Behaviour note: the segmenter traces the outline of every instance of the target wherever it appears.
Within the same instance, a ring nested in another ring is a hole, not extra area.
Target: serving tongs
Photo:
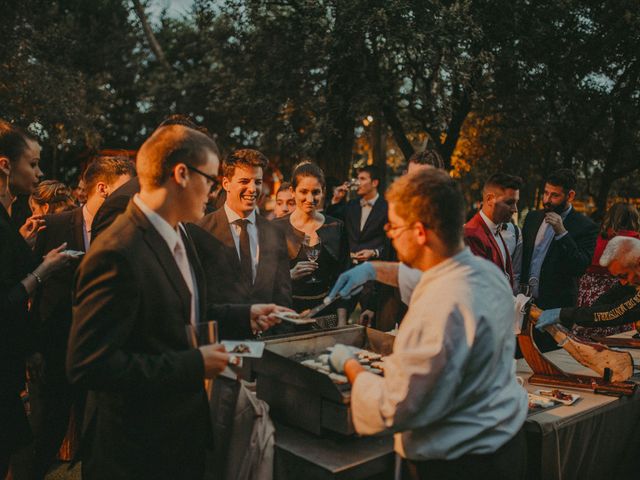
[[[337,295],[331,299],[327,297],[318,305],[308,310],[303,312],[296,317],[291,317],[285,314],[277,314],[276,317],[289,322],[300,325],[309,325],[313,324],[319,326],[317,322],[313,317],[314,317],[320,312],[336,301],[342,298],[340,295]]]

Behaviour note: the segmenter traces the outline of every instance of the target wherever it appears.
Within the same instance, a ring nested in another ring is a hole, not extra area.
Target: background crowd
[[[103,357],[111,348],[109,341],[129,333],[94,324],[103,302],[90,275],[108,283],[113,264],[132,277],[155,278],[154,269],[127,273],[128,263],[145,259],[119,259],[128,255],[118,244],[139,241],[115,219],[129,216],[138,223],[133,203],[146,213],[144,204],[169,201],[149,192],[178,173],[146,165],[145,158],[163,150],[163,143],[142,146],[136,165],[128,157],[100,156],[89,162],[74,189],[45,175],[39,168],[41,150],[37,136],[0,120],[0,257],[3,265],[0,274],[0,422],[8,427],[0,430],[0,478],[6,474],[11,454],[21,447],[32,445],[30,466],[32,478],[43,478],[57,457],[65,436],[77,442],[86,400],[84,390],[106,380],[116,392],[137,376],[105,376],[87,366],[96,360],[81,350],[95,340],[86,330],[93,328],[106,336],[95,354]],[[390,222],[382,175],[375,166],[365,166],[357,170],[357,177],[328,187],[324,171],[312,161],[300,161],[275,193],[273,212],[266,210],[263,189],[268,159],[257,149],[237,149],[225,156],[218,176],[218,151],[209,133],[186,117],[172,116],[161,123],[158,132],[172,131],[184,149],[206,148],[214,160],[188,166],[181,174],[191,182],[200,177],[199,197],[186,198],[177,186],[170,205],[161,207],[174,213],[179,228],[173,255],[185,281],[190,314],[234,319],[220,322],[221,338],[250,338],[292,331],[270,317],[276,308],[287,307],[299,312],[322,302],[343,272],[369,261],[398,275],[402,268],[391,240],[403,234]],[[636,207],[622,202],[611,205],[599,226],[572,206],[577,190],[576,174],[564,168],[546,177],[540,209],[518,218],[518,202],[523,179],[506,173],[488,174],[483,183],[481,207],[470,214],[462,234],[472,253],[491,261],[508,280],[514,294],[528,293],[544,311],[590,306],[619,280],[599,264],[607,243],[616,236],[640,237],[640,218]],[[329,305],[323,315],[337,315],[342,308],[359,322],[387,331],[397,327],[409,302],[399,282],[386,282],[383,273],[367,279],[360,294]],[[446,168],[438,151],[428,149],[408,158],[407,173]],[[609,334],[628,327],[615,326],[574,326],[580,335]],[[180,256],[199,259],[202,269],[182,269]],[[555,349],[555,343],[542,331],[537,345]],[[151,346],[168,341],[156,332],[147,340]],[[166,366],[146,366],[138,374],[150,375]],[[187,141],[178,136],[180,127],[195,132]],[[18,208],[17,197],[27,198],[28,210]],[[109,314],[126,316],[124,304]],[[627,285],[621,299],[633,294],[635,288]],[[183,212],[205,210],[204,218]],[[122,360],[122,370],[136,369]],[[79,267],[82,252],[87,252],[87,260]],[[102,250],[111,252],[109,257],[99,257]],[[213,363],[219,352],[209,352]],[[147,313],[151,317],[162,305]]]

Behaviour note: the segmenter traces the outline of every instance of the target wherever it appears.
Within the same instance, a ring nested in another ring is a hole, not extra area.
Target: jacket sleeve
[[[630,289],[617,285],[598,299],[592,306],[588,307],[562,308],[560,315],[560,320],[563,325],[569,328],[575,324],[586,327],[599,327],[614,326],[632,323],[640,319],[640,289]]]
[[[206,307],[209,320],[214,320],[218,322],[218,333],[221,339],[236,339],[240,340],[244,339],[253,338],[253,334],[250,322],[250,305],[218,304],[210,304]]]
[[[113,251],[103,250],[87,257],[81,266],[76,278],[76,289],[73,308],[73,319],[67,354],[67,375],[71,382],[87,389],[101,391],[150,393],[161,392],[195,391],[201,389],[204,376],[204,365],[201,353],[196,349],[177,351],[173,350],[160,353],[133,353],[125,348],[130,342],[139,312],[140,296],[140,284],[130,264],[123,255]]]
[[[583,274],[591,263],[597,240],[598,226],[594,223],[590,222],[581,233],[575,236],[570,233],[565,234],[563,237],[556,241],[556,247],[559,248],[561,253],[558,257],[560,264],[560,269],[573,276],[579,276]]]
[[[27,304],[29,296],[24,286],[20,280],[16,281],[16,276],[12,269],[8,267],[9,262],[6,260],[17,254],[12,247],[9,232],[4,229],[4,224],[0,233],[0,259],[3,259],[3,264],[0,268],[0,317],[8,320],[12,320],[23,317],[27,309]]]
[[[485,246],[478,237],[472,235],[468,235],[464,234],[464,241],[474,255],[484,258],[492,262],[491,256],[487,254],[487,251]]]

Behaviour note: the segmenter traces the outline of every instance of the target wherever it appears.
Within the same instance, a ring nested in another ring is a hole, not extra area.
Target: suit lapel
[[[73,245],[69,245],[69,248],[82,251],[86,251],[84,240],[84,228],[83,207],[79,207],[73,211],[71,218],[71,231],[73,235],[73,241],[76,243]]]
[[[364,235],[365,233],[371,225],[380,214],[384,208],[381,196],[376,200],[376,201],[372,208],[372,209],[361,231],[361,235]],[[360,221],[362,212],[357,220]],[[360,213],[362,211],[362,207],[360,207]]]
[[[215,237],[223,244],[225,251],[225,256],[230,263],[231,272],[240,272],[240,263],[237,250],[231,232],[227,216],[223,207],[214,213],[213,218],[214,222],[210,233]]]
[[[267,236],[267,228],[264,228],[264,223],[267,221],[258,215],[256,215],[256,226],[258,233],[258,243],[259,259],[256,272],[256,276],[252,288],[255,289],[258,284],[267,273],[265,270],[267,267],[265,257],[267,250],[270,247]]]
[[[479,223],[484,233],[486,238],[491,245],[495,255],[502,263],[502,269],[504,272],[506,263],[504,258],[502,258],[502,254],[498,244],[493,234],[488,226],[479,214],[477,214],[479,218]],[[506,252],[506,245],[505,250]]]
[[[190,263],[196,278],[199,303],[199,317],[197,320],[200,322],[207,321],[206,314],[207,305],[206,294],[206,276],[196,249],[190,236],[185,228],[180,229]]]
[[[190,323],[191,294],[178,267],[174,257],[167,244],[158,231],[154,228],[146,217],[133,202],[130,202],[128,208],[134,220],[144,231],[144,239],[157,259],[163,270],[164,270],[169,281],[178,295],[182,303],[185,323]]]

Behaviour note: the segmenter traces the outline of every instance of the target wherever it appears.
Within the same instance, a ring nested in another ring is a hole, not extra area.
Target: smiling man
[[[188,227],[204,266],[208,284],[208,298],[214,302],[227,303],[273,303],[284,306],[291,306],[291,284],[289,272],[289,263],[284,236],[274,225],[256,212],[257,202],[262,192],[264,171],[269,161],[260,151],[249,149],[243,149],[232,152],[223,163],[222,186],[226,192],[226,201],[223,208],[205,216],[197,225]]]

